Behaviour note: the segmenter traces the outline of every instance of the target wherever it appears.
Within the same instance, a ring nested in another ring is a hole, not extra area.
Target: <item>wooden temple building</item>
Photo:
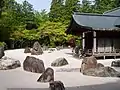
[[[95,56],[96,57],[104,57],[104,60],[106,56],[111,56],[115,58],[118,56],[120,56],[120,8],[115,8],[115,9],[108,11],[103,14],[97,14],[81,13],[76,12],[72,15],[72,19],[70,24],[66,32],[68,34],[70,34],[79,35],[81,38],[82,49],[86,51],[86,53],[88,53]]]

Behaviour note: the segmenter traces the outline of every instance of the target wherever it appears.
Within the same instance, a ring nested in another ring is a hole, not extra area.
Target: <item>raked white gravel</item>
[[[71,49],[65,49],[58,51],[56,50],[51,53],[48,53],[48,51],[44,51],[44,54],[42,55],[37,55],[39,56],[31,55],[38,58],[42,60],[43,60],[44,64],[45,64],[45,68],[50,67],[51,67],[51,61],[52,62],[56,59],[60,57],[63,57],[67,59],[69,64],[69,65],[64,66],[60,67],[52,67],[55,71],[55,76],[55,80],[61,80],[65,85],[65,87],[83,86],[88,85],[96,85],[101,84],[112,83],[116,82],[120,84],[120,80],[119,78],[105,77],[99,77],[85,76],[83,75],[79,72],[56,72],[58,70],[61,68],[80,68],[82,60],[83,59],[77,59],[73,57],[72,58],[71,52],[72,54]],[[49,86],[49,84],[47,83],[41,83],[37,82],[37,80],[41,74],[38,74],[24,71],[22,67],[12,70],[0,71],[0,90],[6,90],[8,88],[48,88]],[[29,54],[24,54],[24,49],[17,49],[15,50],[7,50],[5,51],[5,55],[11,58],[13,58],[19,60],[21,60],[20,61],[22,65],[24,60],[25,60],[26,56],[32,56]],[[106,60],[98,60],[98,61],[106,66],[110,66],[111,62],[115,59],[108,59]],[[118,67],[116,70],[120,71],[120,70]]]

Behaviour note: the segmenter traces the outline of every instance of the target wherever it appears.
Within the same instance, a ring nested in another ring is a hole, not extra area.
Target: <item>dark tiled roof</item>
[[[100,14],[86,13],[82,13],[76,12],[72,15],[72,19],[70,24],[69,27],[66,32],[69,33],[73,32],[72,33],[80,32],[80,33],[85,31],[94,30],[109,31],[114,31],[112,30],[119,31],[120,31],[120,7],[119,7],[117,8],[116,8],[112,10],[110,10],[104,13],[105,14]]]
[[[97,29],[101,30],[99,29],[106,29],[110,30],[115,29],[117,28],[115,24],[116,24],[117,21],[117,24],[120,24],[120,20],[119,22],[120,18],[119,20],[120,16],[106,15],[92,14],[74,14],[73,17],[74,22],[77,22],[75,23],[81,26],[88,27],[98,30]]]
[[[107,15],[115,15],[120,16],[120,7],[116,8],[105,12],[102,14]]]

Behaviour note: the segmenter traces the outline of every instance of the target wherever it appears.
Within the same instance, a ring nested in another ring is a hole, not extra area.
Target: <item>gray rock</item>
[[[114,68],[108,67],[104,67],[104,65],[100,63],[97,63],[97,61],[95,57],[92,56],[90,57],[83,58],[85,59],[82,61],[81,70],[81,72],[85,75],[99,77],[120,77],[120,73],[113,69]]]
[[[5,55],[4,51],[4,47],[0,47],[0,59]]]
[[[93,56],[89,57],[85,57],[82,62],[81,67],[81,71],[83,74],[85,70],[92,68],[97,68],[97,59]]]
[[[57,59],[51,63],[51,66],[57,66],[55,67],[67,65],[68,63],[66,59],[64,58],[59,58]]]
[[[104,67],[104,65],[100,63],[97,63],[97,68]]]
[[[63,49],[63,46],[57,46],[56,49],[59,50]]]
[[[50,53],[51,52],[57,50],[54,48],[49,48]]]
[[[108,67],[101,67],[99,68],[92,68],[85,70],[83,74],[85,75],[99,77],[120,77],[120,73],[113,69],[114,68]]]
[[[37,73],[43,73],[45,70],[44,64],[42,60],[35,58],[36,57],[27,56],[24,62],[23,63],[23,69],[26,71]]]
[[[42,50],[45,51],[49,50],[50,49],[46,46],[43,46]]]
[[[50,90],[65,90],[64,84],[60,81],[52,81],[54,82],[50,82],[49,85]]]
[[[120,60],[115,60],[117,61],[112,61],[111,66],[116,67],[120,67]]]
[[[39,55],[43,54],[43,52],[42,48],[39,43],[40,42],[35,42],[32,49],[31,54],[32,55]]]
[[[54,70],[51,68],[47,68],[45,71],[40,77],[37,81],[38,82],[49,82],[54,81]]]
[[[76,46],[73,51],[74,53],[78,55],[79,54],[80,46]]]
[[[17,60],[7,57],[3,58],[0,60],[0,70],[5,70],[14,69],[21,66],[21,64],[19,60]]]
[[[26,47],[24,51],[24,53],[31,53],[31,51],[29,47]]]

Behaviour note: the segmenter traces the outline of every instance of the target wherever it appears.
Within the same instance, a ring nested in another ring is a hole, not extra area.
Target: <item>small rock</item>
[[[4,51],[4,47],[0,47],[0,59],[5,55]]]
[[[112,61],[111,66],[116,67],[120,67],[120,60],[115,60],[117,61]]]
[[[60,81],[52,81],[54,82],[50,82],[49,85],[50,90],[65,90],[64,84]]]
[[[57,59],[51,63],[51,66],[57,66],[55,67],[67,65],[68,63],[68,61],[64,58],[59,58]]]
[[[73,51],[74,53],[78,55],[79,54],[80,46],[76,46]]]
[[[56,49],[59,50],[63,49],[63,46],[57,46]]]
[[[26,47],[24,51],[24,53],[31,53],[31,51],[29,47]]]
[[[35,58],[36,57],[27,56],[24,62],[23,61],[23,66],[24,70],[31,72],[38,73],[43,73],[45,70],[44,64],[42,60]]]
[[[54,70],[51,68],[47,68],[45,71],[40,77],[37,81],[40,82],[49,82],[54,81]]]

